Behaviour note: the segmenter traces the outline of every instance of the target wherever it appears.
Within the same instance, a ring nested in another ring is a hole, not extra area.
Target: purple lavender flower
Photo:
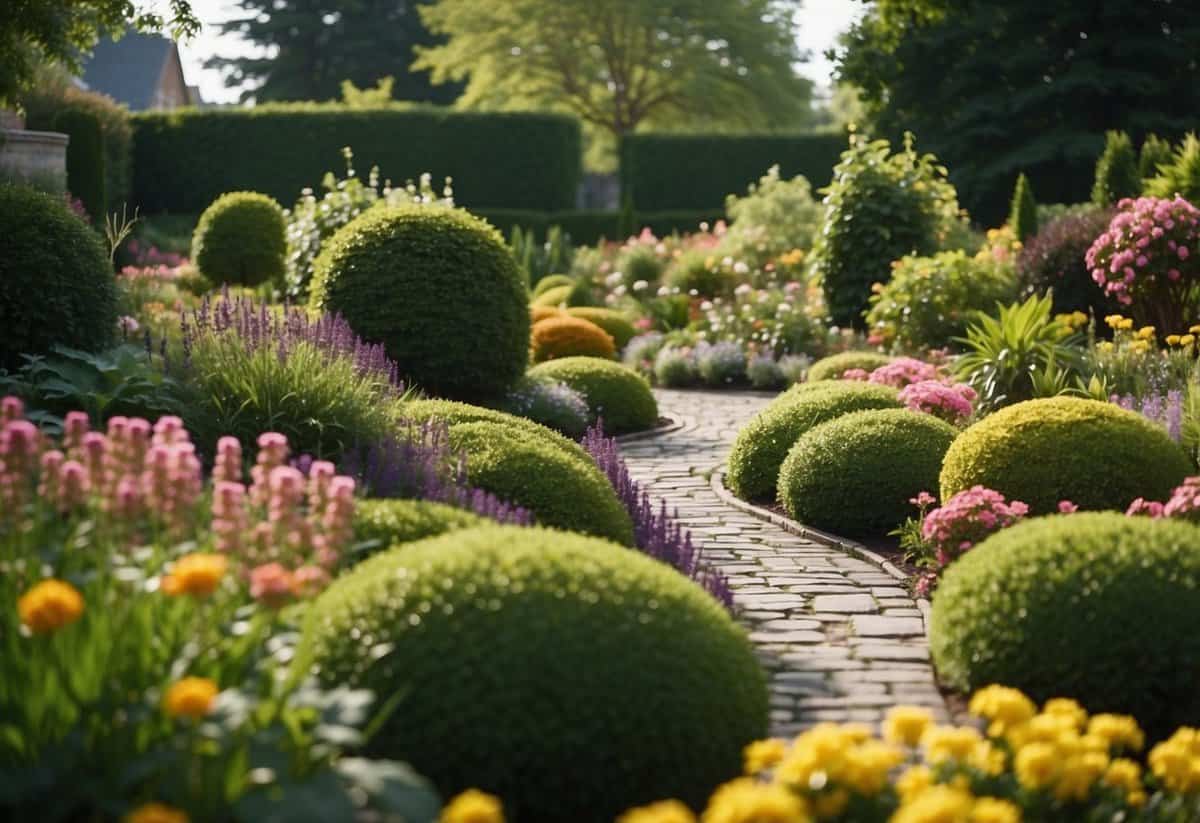
[[[1171,438],[1176,442],[1181,442],[1184,396],[1180,390],[1170,390],[1164,394],[1152,389],[1140,398],[1132,394],[1122,396],[1114,395],[1110,398],[1111,402],[1126,410],[1138,412],[1148,419],[1164,427]]]

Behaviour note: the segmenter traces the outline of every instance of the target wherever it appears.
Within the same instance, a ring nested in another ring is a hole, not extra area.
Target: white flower
[[[613,290],[612,294],[617,297],[623,296],[627,291],[627,289],[625,285],[622,284],[617,286]]]
[[[744,261],[739,261],[733,265],[734,274],[743,275],[748,274],[750,270],[749,266]]]
[[[787,303],[780,303],[776,308],[776,313],[789,313],[793,308]]]
[[[740,284],[735,290],[735,294],[739,296],[743,296],[750,293],[754,289],[748,284]]]
[[[668,297],[671,293],[670,288],[663,286],[658,289],[656,293],[658,297]]]
[[[728,267],[733,265],[734,261],[731,256],[727,256],[722,259],[722,265]]]
[[[623,275],[620,271],[616,271],[605,278],[605,285],[611,288],[616,286],[621,283],[623,279]]]

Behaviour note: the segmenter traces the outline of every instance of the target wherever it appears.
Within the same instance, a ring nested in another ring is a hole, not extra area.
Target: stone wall
[[[2,129],[0,133],[0,180],[19,179],[41,189],[55,193],[66,192],[66,150],[69,138],[65,134],[17,129]]]

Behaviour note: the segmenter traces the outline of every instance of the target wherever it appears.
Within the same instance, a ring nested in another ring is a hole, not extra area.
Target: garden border
[[[681,419],[667,418],[661,418],[659,422],[652,428],[616,436],[615,440],[620,444],[639,441],[659,436],[673,433],[682,429],[686,423]]]

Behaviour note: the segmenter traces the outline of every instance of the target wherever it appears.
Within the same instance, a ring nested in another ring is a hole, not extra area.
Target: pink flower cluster
[[[1200,476],[1185,478],[1184,483],[1174,489],[1170,498],[1167,502],[1148,501],[1140,497],[1134,500],[1126,512],[1127,516],[1148,516],[1152,518],[1177,518],[1200,522]]]
[[[922,536],[934,551],[938,564],[944,567],[989,535],[1016,522],[1029,513],[1028,505],[1018,500],[1007,501],[1000,492],[977,485],[953,496],[940,507],[929,512],[922,526]]]
[[[1123,305],[1130,305],[1137,294],[1172,283],[1192,280],[1199,271],[1197,261],[1200,250],[1200,210],[1178,195],[1171,200],[1148,197],[1121,200],[1118,204],[1120,210],[1112,220],[1107,230],[1096,239],[1086,253],[1085,261],[1096,283]]]
[[[968,385],[960,383],[949,383],[937,380],[923,380],[906,385],[899,393],[899,398],[910,410],[931,414],[956,425],[970,418],[974,411],[974,403],[978,396],[974,389]]]
[[[937,380],[938,376],[936,367],[918,359],[907,357],[900,357],[889,363],[874,369],[868,378],[870,382],[890,386],[901,389],[908,385],[925,381]]]

